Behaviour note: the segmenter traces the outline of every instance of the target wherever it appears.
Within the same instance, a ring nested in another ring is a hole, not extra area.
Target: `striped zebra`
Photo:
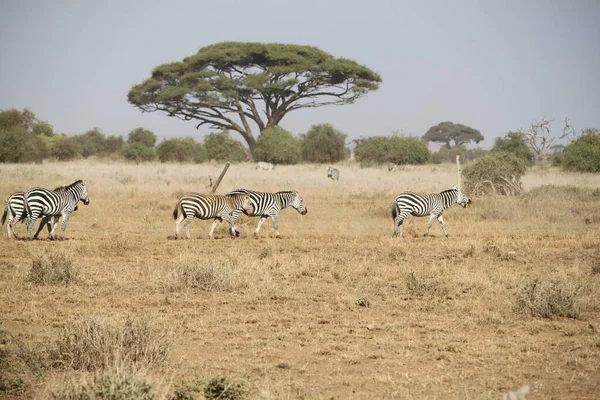
[[[275,165],[271,163],[265,162],[258,162],[256,165],[255,169],[258,170],[273,170],[275,167]]]
[[[295,191],[282,191],[274,193],[268,193],[242,189],[237,189],[226,195],[229,196],[234,196],[242,194],[248,194],[252,207],[252,211],[241,211],[239,205],[232,214],[232,218],[234,223],[242,212],[249,216],[261,216],[259,222],[254,234],[257,238],[262,225],[268,217],[271,217],[275,232],[275,237],[280,237],[278,226],[278,220],[281,210],[291,206],[297,210],[302,216],[307,213],[303,198]]]
[[[68,221],[80,200],[87,206],[90,202],[88,194],[87,182],[83,180],[78,180],[73,183],[65,187],[63,191],[54,191],[38,187],[29,190],[24,194],[27,217],[27,227],[29,240],[33,239],[32,235],[34,223],[39,216],[54,217],[54,222],[53,227],[50,233],[50,237],[53,241],[55,238],[54,234],[57,227],[59,218],[62,216],[62,228],[60,240],[64,240],[64,235]]]
[[[430,228],[436,218],[441,225],[446,237],[449,237],[445,228],[442,216],[443,211],[454,204],[459,204],[464,208],[472,202],[467,196],[455,187],[451,189],[445,190],[438,194],[418,194],[410,192],[403,192],[397,196],[392,207],[392,216],[394,220],[394,236],[402,236],[402,226],[403,222],[409,214],[414,216],[421,217],[431,215],[424,236],[427,236]]]
[[[391,162],[389,163],[388,164],[388,172],[394,173],[397,172],[398,167],[397,164]]]
[[[339,180],[340,173],[339,170],[330,166],[329,166],[327,170],[327,177],[333,180]]]
[[[1,221],[2,226],[4,224],[8,216],[7,229],[8,238],[11,239],[11,234],[17,237],[13,228],[19,221],[23,223],[27,216],[25,205],[25,200],[24,198],[25,192],[16,192],[11,194],[6,201]],[[44,217],[39,226],[37,231],[34,236],[35,240],[45,225],[47,225],[49,234],[51,231],[51,217]],[[53,190],[56,191],[64,191],[66,187],[64,186],[59,186]],[[76,206],[74,210],[75,211],[79,208]]]
[[[207,195],[196,193],[191,193],[185,195],[180,198],[173,212],[173,217],[175,220],[175,238],[179,237],[179,224],[185,219],[184,227],[186,234],[186,238],[190,239],[190,227],[192,220],[196,217],[204,220],[213,219],[213,223],[209,233],[209,239],[213,238],[213,233],[217,223],[224,220],[228,222],[230,226],[230,236],[239,236],[239,232],[235,228],[235,222],[230,215],[238,205],[242,212],[247,211],[252,211],[251,204],[248,195],[227,196],[221,195]]]

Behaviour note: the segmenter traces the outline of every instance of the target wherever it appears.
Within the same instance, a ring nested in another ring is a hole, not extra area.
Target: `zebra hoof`
[[[239,237],[240,236],[240,232],[236,230],[234,232],[234,236],[237,237]]]

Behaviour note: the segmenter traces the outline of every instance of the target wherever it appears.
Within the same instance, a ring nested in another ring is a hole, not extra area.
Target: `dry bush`
[[[130,367],[160,367],[165,363],[173,341],[173,336],[170,330],[163,328],[154,328],[147,319],[133,319],[128,317],[119,322],[104,321],[92,318],[65,327],[49,350],[49,364],[55,368],[71,369],[89,371],[108,368],[116,365]]]
[[[88,373],[77,376],[68,376],[49,384],[44,393],[37,398],[41,400],[129,400],[133,399],[140,400],[165,400],[169,398],[163,384],[156,379],[150,378],[138,371],[129,371],[119,368],[111,368],[92,373]]]
[[[207,382],[203,392],[205,398],[210,400],[214,399],[225,400],[241,400],[247,398],[249,393],[245,384],[227,376],[220,376],[212,379]]]
[[[203,258],[199,258],[195,260],[186,262],[176,268],[170,275],[168,279],[169,285],[169,289],[174,290],[188,288],[199,289],[205,291],[211,291],[222,292],[231,290],[235,287],[234,280],[234,265],[232,261],[228,260],[208,260]]]
[[[549,185],[543,185],[527,191],[523,196],[523,200],[532,201],[538,200],[543,201],[553,200],[554,202],[559,201],[581,202],[600,201],[600,188],[594,189],[569,185],[557,185],[551,184]]]
[[[44,357],[42,353],[34,351],[27,346],[20,340],[0,329],[0,394],[7,394],[16,395],[25,391],[34,383],[35,377],[39,375],[44,368]]]
[[[448,294],[448,289],[438,281],[428,281],[416,275],[414,271],[411,271],[407,276],[405,281],[406,287],[410,294],[421,297],[424,296],[432,296],[430,297],[438,296],[443,297]]]
[[[493,194],[508,196],[513,196],[522,193],[522,187],[521,178],[525,173],[527,168],[523,160],[511,154],[502,152],[495,152],[478,159],[463,169],[463,175],[465,178],[464,190],[472,196],[477,196]]]
[[[518,289],[516,299],[516,308],[533,316],[546,318],[559,317],[578,318],[579,312],[577,305],[577,291],[574,284],[555,281],[554,282],[544,281],[540,279],[533,279],[520,286]]]
[[[28,273],[25,279],[26,281],[37,285],[68,284],[76,282],[78,273],[77,269],[74,265],[71,255],[66,253],[55,253],[48,256],[41,256],[33,259],[31,268]]]
[[[593,262],[591,270],[592,272],[592,274],[600,274],[600,257]]]

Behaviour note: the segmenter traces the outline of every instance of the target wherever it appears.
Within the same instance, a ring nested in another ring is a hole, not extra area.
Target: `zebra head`
[[[90,202],[88,194],[87,184],[85,180],[78,180],[69,186],[68,189],[78,197],[78,201],[79,200],[83,201],[84,205],[88,205]]]
[[[295,191],[292,192],[294,196],[291,204],[301,215],[303,215],[307,214],[307,209],[305,206],[303,198]]]
[[[456,203],[466,209],[467,205],[472,203],[471,199],[468,197],[460,190],[455,186],[452,188],[457,191]]]

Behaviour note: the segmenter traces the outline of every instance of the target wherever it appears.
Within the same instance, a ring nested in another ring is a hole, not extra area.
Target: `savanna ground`
[[[554,169],[533,169],[522,180],[526,194],[520,198],[480,197],[466,210],[455,205],[444,214],[450,237],[445,239],[436,221],[430,232],[436,237],[421,237],[428,219],[408,217],[402,239],[392,238],[391,203],[400,191],[438,192],[455,184],[456,173],[453,165],[407,167],[392,175],[383,168],[361,168],[352,164],[338,166],[342,175],[339,183],[326,179],[326,166],[299,165],[256,172],[251,164],[232,164],[217,193],[241,187],[266,191],[297,189],[304,198],[309,212],[303,217],[291,208],[283,211],[280,220],[281,239],[272,238],[271,220],[264,223],[259,240],[251,236],[259,219],[243,217],[238,225],[243,235],[232,241],[221,224],[213,241],[206,238],[211,222],[196,220],[192,223],[192,240],[168,240],[175,230],[171,214],[179,196],[190,191],[207,192],[208,176],[217,177],[222,166],[162,164],[143,165],[74,162],[0,166],[0,197],[34,186],[55,187],[82,178],[89,182],[91,203],[79,209],[70,220],[65,242],[8,240],[4,227],[0,240],[0,332],[39,353],[69,328],[91,318],[109,321],[142,317],[156,328],[168,328],[172,341],[166,362],[159,369],[144,372],[165,387],[178,380],[226,375],[244,384],[251,398],[284,399],[308,398],[365,399],[501,399],[502,394],[528,383],[532,389],[528,399],[596,399],[600,384],[600,175],[566,174]],[[36,284],[27,280],[36,261],[51,256],[70,258],[78,277],[69,284]],[[24,376],[23,391],[4,392],[10,398],[41,397],[71,374],[68,370],[49,368]],[[554,191],[542,185],[571,185]],[[26,226],[19,224],[15,229],[23,238]],[[205,274],[190,280],[190,274],[199,269]]]

